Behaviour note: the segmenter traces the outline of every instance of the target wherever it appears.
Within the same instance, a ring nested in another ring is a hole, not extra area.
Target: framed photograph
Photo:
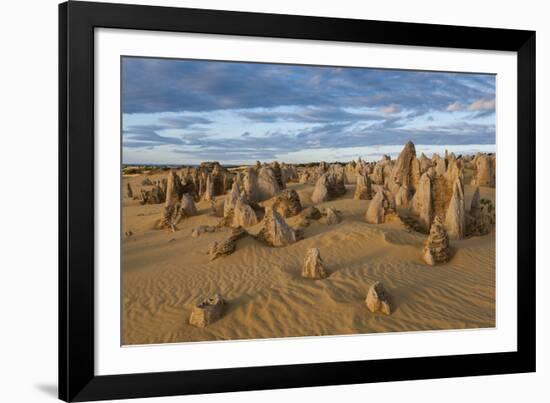
[[[99,3],[70,2],[59,5],[59,131],[60,163],[59,318],[59,398],[67,402],[497,374],[535,371],[535,32],[528,31]]]

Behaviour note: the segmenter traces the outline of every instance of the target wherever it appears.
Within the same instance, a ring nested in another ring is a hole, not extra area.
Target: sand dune
[[[153,229],[162,209],[163,204],[141,205],[125,195],[123,199],[123,232],[131,231],[132,235],[123,239],[123,344],[133,344],[345,334],[491,327],[495,326],[495,233],[451,242],[452,259],[447,263],[431,267],[422,262],[421,251],[426,235],[411,231],[399,220],[381,224],[368,224],[363,218],[371,200],[353,200],[355,185],[346,185],[347,191],[344,197],[316,205],[319,209],[330,207],[341,212],[342,221],[336,225],[326,226],[322,219],[303,229],[305,238],[287,247],[273,248],[248,237],[238,241],[238,249],[235,253],[211,262],[206,252],[210,243],[227,238],[230,228],[193,238],[190,231],[200,225],[216,225],[221,218],[210,215],[211,204],[203,201],[197,203],[198,215],[180,221],[177,232]],[[205,297],[220,292],[228,303],[225,315],[218,321],[205,328],[197,328],[187,324],[192,307]],[[382,281],[392,300],[393,312],[389,316],[368,312],[364,302],[368,289],[375,281]],[[319,248],[329,276],[322,280],[303,279],[299,274],[307,248]],[[296,190],[304,207],[310,206],[314,185],[289,183],[288,187]],[[129,183],[136,189],[144,176],[123,177],[123,186]],[[483,197],[494,201],[494,188],[479,187]],[[467,206],[475,188],[465,185],[465,197]],[[297,227],[298,217],[287,218],[288,225]],[[246,229],[252,234],[260,230],[259,224]],[[164,175],[159,174],[148,177],[160,180]],[[219,202],[226,196],[216,196]]]

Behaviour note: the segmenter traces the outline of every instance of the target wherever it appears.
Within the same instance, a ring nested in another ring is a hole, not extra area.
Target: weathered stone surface
[[[401,185],[395,194],[395,201],[396,207],[406,207],[409,205],[410,197],[410,192],[408,188],[408,187]]]
[[[182,214],[186,217],[188,217],[196,215],[197,213],[196,207],[193,200],[190,195],[189,195],[185,193],[181,196],[180,204],[180,208],[182,212]]]
[[[464,179],[464,175],[461,162],[452,157],[455,155],[451,153],[449,159],[447,166],[447,170],[445,174],[445,178],[449,184],[453,184],[459,177],[463,183]]]
[[[369,289],[365,302],[368,309],[373,313],[378,312],[388,315],[392,314],[391,313],[391,307],[390,303],[389,298],[382,283],[377,280]]]
[[[238,200],[240,196],[240,191],[237,183],[233,183],[232,186],[231,190],[226,196],[224,202],[224,217],[228,217],[233,211]]]
[[[308,250],[302,268],[302,277],[307,278],[318,279],[322,279],[328,277],[324,267],[323,261],[317,248],[312,248]]]
[[[331,208],[326,208],[325,211],[325,224],[330,225],[334,225],[339,223],[340,222],[340,218],[336,211]]]
[[[432,198],[432,192],[431,179],[428,173],[424,173],[420,179],[414,196],[411,205],[411,209],[414,214],[418,216],[418,220],[422,228],[427,231],[429,230],[434,214]]]
[[[329,192],[328,188],[329,186],[328,175],[324,173],[317,181],[313,192],[311,197],[311,201],[316,204],[324,202],[329,200]]]
[[[256,214],[254,210],[247,202],[243,194],[238,197],[237,201],[233,210],[232,227],[247,227],[255,225],[259,222]]]
[[[480,208],[480,194],[479,187],[476,187],[476,188],[472,196],[469,214],[475,218],[479,216]]]
[[[270,246],[279,247],[286,246],[295,243],[297,240],[297,234],[276,211],[271,208],[268,208],[262,221],[262,228],[256,237]]]
[[[418,161],[416,161],[416,152],[414,144],[410,141],[408,141],[399,155],[391,172],[391,178],[393,182],[399,185],[414,189],[416,184],[414,180],[418,181],[420,172]],[[413,167],[415,172],[413,174]]]
[[[127,197],[129,198],[133,198],[133,191],[131,186],[129,182],[127,184]]]
[[[300,214],[303,218],[317,220],[321,218],[321,213],[316,207],[312,206],[303,210]]]
[[[465,211],[464,190],[461,178],[457,178],[453,186],[453,192],[451,200],[445,216],[445,226],[451,239],[463,239],[465,235],[466,218]]]
[[[299,178],[299,182],[300,184],[304,184],[309,183],[311,175],[308,170],[302,172]]]
[[[327,170],[317,181],[311,197],[312,202],[316,204],[324,202],[341,196],[346,193],[345,182],[345,173],[343,167],[337,164],[332,164]]]
[[[425,173],[431,166],[431,161],[426,157],[424,153],[421,153],[421,155],[419,159],[420,171],[421,174]]]
[[[196,214],[196,210],[193,201],[186,197],[184,201],[185,206],[182,209],[183,189],[179,176],[172,170],[167,174],[165,204],[159,221],[157,225],[158,228],[165,228],[170,227],[174,232],[176,226],[182,218]]]
[[[487,155],[480,155],[475,158],[476,173],[474,179],[474,184],[478,186],[495,187],[495,172],[493,164],[493,160]]]
[[[444,159],[440,158],[439,157],[436,161],[435,170],[438,175],[444,175],[446,171],[446,163]]]
[[[383,185],[385,181],[384,174],[384,167],[387,166],[387,162],[377,162],[375,166],[374,167],[372,175],[372,182],[378,185]]]
[[[286,217],[290,217],[294,216],[298,214],[302,211],[302,207],[298,193],[293,189],[285,189],[277,196],[272,206],[273,209],[278,212],[281,216]]]
[[[243,229],[239,227],[232,230],[231,235],[220,243],[216,242],[212,243],[209,248],[208,253],[210,256],[210,262],[220,257],[225,256],[232,254],[235,250],[237,241],[247,235],[247,232]]]
[[[329,198],[333,199],[342,196],[346,193],[345,182],[345,171],[343,166],[339,164],[331,164],[327,171],[328,175],[329,187],[328,186],[329,194]]]
[[[450,257],[449,248],[449,238],[446,230],[439,217],[435,217],[423,250],[423,260],[428,264],[433,266],[438,263],[444,263],[448,261]]]
[[[257,173],[255,169],[251,167],[248,167],[245,172],[243,183],[243,189],[246,195],[247,199],[250,203],[257,203],[260,199],[257,181]]]
[[[207,174],[206,178],[206,182],[204,192],[201,198],[205,201],[210,201],[214,200],[215,193],[214,192],[214,181],[211,174]]]
[[[271,164],[271,168],[275,179],[279,187],[279,189],[284,189],[285,187],[285,182],[283,179],[283,175],[281,167],[279,163],[280,162],[275,161]]]
[[[165,192],[166,196],[165,201],[167,206],[177,203],[180,199],[183,192],[183,187],[180,179],[176,172],[171,169],[168,173],[166,180],[166,188]]]
[[[140,203],[144,205],[147,204],[159,204],[165,202],[165,194],[163,190],[160,186],[156,185],[150,190],[141,189],[140,199]]]
[[[370,177],[368,175],[364,175],[359,172],[356,175],[356,187],[355,191],[354,198],[360,200],[372,200],[372,186]]]
[[[189,320],[189,324],[200,328],[203,328],[213,323],[218,320],[223,316],[225,306],[225,302],[220,294],[216,294],[202,301],[193,308]]]
[[[219,163],[215,162],[213,165],[210,176],[210,179],[212,183],[212,195],[217,196],[221,195],[225,193],[225,175],[226,173]]]
[[[388,191],[380,190],[374,197],[370,203],[365,216],[367,222],[373,224],[378,224],[386,222],[389,218],[395,214],[395,203],[393,199],[393,195]]]
[[[478,201],[478,206],[475,211],[475,215],[472,215],[472,208],[467,218],[467,235],[473,236],[477,236],[489,234],[495,226],[496,218],[494,205],[490,200],[482,198]]]
[[[281,191],[281,187],[279,185],[275,177],[274,173],[272,169],[268,167],[262,167],[259,172],[258,177],[257,185],[259,196],[259,201],[267,200],[277,195]]]

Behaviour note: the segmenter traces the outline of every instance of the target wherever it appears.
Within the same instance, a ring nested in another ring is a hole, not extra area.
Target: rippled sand
[[[141,206],[138,202],[125,197],[123,201],[123,231],[132,231],[133,235],[123,240],[123,344],[134,344],[346,334],[443,329],[495,327],[495,234],[451,242],[454,256],[447,264],[430,267],[421,261],[422,244],[427,235],[411,232],[399,221],[377,225],[368,224],[363,220],[369,201],[353,199],[354,185],[347,185],[348,191],[344,198],[316,205],[320,208],[329,206],[341,211],[343,219],[338,225],[328,226],[321,220],[313,223],[304,230],[305,239],[285,248],[271,248],[249,237],[239,241],[235,254],[210,262],[206,250],[211,242],[225,238],[230,229],[194,238],[191,234],[192,228],[204,224],[215,225],[220,218],[210,216],[210,203],[197,203],[199,215],[180,222],[177,232],[152,229],[162,210],[162,204]],[[220,292],[229,304],[222,319],[203,329],[192,327],[187,322],[193,305],[215,292]],[[370,313],[365,307],[364,300],[369,286],[376,280],[382,281],[392,298],[394,311],[391,316]],[[318,247],[330,276],[323,280],[301,279],[300,272],[306,249]],[[287,184],[298,192],[304,207],[311,205],[312,185]],[[128,180],[137,190],[144,176],[124,177],[124,189]],[[480,188],[482,197],[494,200],[494,189]],[[465,186],[467,207],[473,190],[472,186]],[[296,225],[296,218],[289,218],[289,225]],[[248,229],[252,232],[259,230],[257,226]]]

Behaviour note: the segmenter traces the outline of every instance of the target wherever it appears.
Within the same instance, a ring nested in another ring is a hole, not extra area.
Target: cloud
[[[123,143],[124,147],[130,147],[134,148],[141,147],[152,147],[160,145],[171,144],[175,145],[182,144],[182,139],[175,137],[169,137],[160,135],[156,132],[166,129],[166,126],[160,125],[133,125],[123,131]]]
[[[468,106],[468,110],[473,111],[480,111],[480,110],[484,111],[489,110],[494,111],[495,107],[495,100],[494,98],[492,99],[483,99],[477,100],[473,102]]]
[[[165,125],[177,128],[187,128],[192,126],[201,125],[207,125],[213,122],[211,120],[204,117],[198,116],[191,116],[181,115],[179,116],[165,116],[160,118],[159,121]]]
[[[125,57],[122,63],[122,92],[124,113],[199,112],[234,109],[271,108],[286,106],[353,108],[360,106],[386,110],[386,114],[399,110],[414,110],[420,113],[437,110],[442,111],[455,101],[470,105],[477,100],[495,98],[495,76],[457,73],[442,73],[432,72],[329,67],[190,60],[160,59]]]
[[[272,160],[285,153],[316,149],[339,149],[380,145],[399,145],[411,140],[417,144],[495,144],[495,125],[490,116],[495,116],[495,79],[493,75],[370,69],[164,59],[124,58],[123,62],[122,93],[123,117],[123,145],[126,150],[155,150],[157,156],[170,154],[206,160]]]
[[[307,106],[294,108],[292,112],[285,111],[275,108],[265,110],[247,110],[239,112],[240,116],[244,117],[250,121],[266,123],[281,122],[308,123],[328,123],[332,122],[374,120],[382,120],[385,118],[377,113],[357,112],[349,112],[343,109],[330,106],[316,107],[311,107]]]
[[[455,101],[447,106],[445,109],[446,111],[451,112],[460,111],[464,109],[464,105],[463,105],[459,102]]]
[[[400,108],[396,105],[388,105],[388,106],[380,108],[381,112],[385,114],[393,114],[399,112]]]

